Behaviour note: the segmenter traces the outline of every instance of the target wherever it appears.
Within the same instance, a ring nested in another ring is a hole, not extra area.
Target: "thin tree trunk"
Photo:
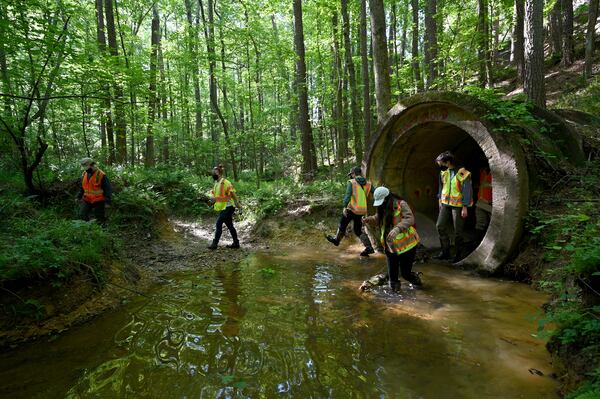
[[[302,136],[302,145],[301,145],[303,160],[302,171],[304,180],[313,180],[316,170],[316,156],[314,152],[314,147],[311,127],[309,119],[308,100],[306,72],[305,53],[304,37],[302,15],[302,4],[301,0],[293,0],[294,22],[294,37],[295,49],[297,57],[296,62],[296,86],[298,91],[299,119],[299,126]]]
[[[478,22],[477,29],[478,49],[479,81],[481,87],[490,87],[492,83],[491,62],[491,57],[489,47],[489,29],[488,6],[487,0],[478,0]]]
[[[437,78],[437,68],[436,64],[437,54],[437,23],[436,19],[437,7],[437,0],[426,0],[425,19],[425,26],[424,59],[425,66],[427,70],[427,84],[426,86],[428,90],[435,87],[435,81]]]
[[[561,57],[562,47],[562,0],[556,0],[555,4],[549,14],[549,34],[551,54],[552,57],[557,59]]]
[[[146,140],[145,163],[146,168],[155,166],[154,137],[154,125],[156,116],[157,90],[157,68],[158,48],[160,44],[160,20],[156,5],[153,8],[153,14],[151,34],[151,49],[150,60],[149,83],[148,117],[148,122]]]
[[[363,136],[365,140],[366,144],[370,138],[371,126],[371,118],[370,88],[369,65],[367,43],[367,27],[366,4],[367,0],[360,0],[360,32],[359,36],[361,59],[361,74],[363,86]]]
[[[585,57],[584,78],[588,79],[592,77],[592,68],[594,52],[595,30],[596,23],[597,19],[598,11],[599,0],[588,0],[588,19],[586,35],[585,46]]]
[[[543,0],[526,0],[525,7],[525,68],[524,89],[528,100],[538,106],[545,108],[546,99],[545,98],[544,73],[544,54],[543,7]]]
[[[125,163],[127,159],[126,136],[126,130],[125,113],[123,109],[123,89],[118,81],[114,81],[115,107],[115,120],[116,142],[117,151],[116,156],[116,161],[119,163]],[[112,56],[118,60],[118,52],[113,5],[113,0],[105,0],[106,25],[107,31],[109,49]]]
[[[524,81],[525,67],[524,44],[524,31],[525,9],[525,0],[514,0],[514,24],[512,38],[512,44],[511,59],[517,70],[517,84],[522,85]]]
[[[373,59],[375,83],[376,102],[378,123],[382,123],[385,119],[391,103],[389,64],[387,49],[385,13],[383,0],[369,0],[373,46]]]
[[[114,145],[114,137],[111,110],[111,95],[109,86],[106,84],[102,84],[105,99],[101,101],[101,121],[100,128],[101,142],[103,153],[108,155],[106,162],[111,165],[115,160]],[[106,51],[106,43],[104,17],[104,0],[96,0],[97,32],[97,40],[101,56],[104,56]],[[107,140],[108,142],[108,149],[107,146]]]
[[[338,17],[336,12],[332,15],[333,47],[333,55],[335,76],[336,96],[333,111],[335,122],[337,142],[336,151],[336,163],[340,169],[343,168],[344,159],[347,152],[347,143],[345,131],[345,124],[343,112],[344,81],[338,37]]]
[[[359,165],[362,161],[362,143],[359,124],[359,117],[358,90],[356,81],[355,68],[353,58],[352,47],[350,37],[350,20],[347,5],[347,0],[341,0],[341,9],[343,20],[343,28],[346,66],[348,72],[350,92],[351,124],[351,131],[354,141],[354,151],[356,156],[356,160]]]
[[[188,46],[192,60],[192,77],[194,88],[194,94],[195,104],[194,108],[195,120],[195,138],[202,138],[202,123],[201,100],[201,96],[199,79],[198,50],[196,42],[198,33],[197,32],[197,24],[194,26],[192,14],[192,10],[190,0],[185,0],[186,16],[188,24],[188,38],[189,42]]]
[[[419,17],[418,0],[411,0],[412,14],[412,63],[413,75],[417,92],[422,92],[424,89],[423,82],[421,78],[420,68],[419,51]]]
[[[573,39],[574,29],[573,0],[562,0],[562,61],[563,66],[569,66],[573,64],[574,60],[574,44]]]

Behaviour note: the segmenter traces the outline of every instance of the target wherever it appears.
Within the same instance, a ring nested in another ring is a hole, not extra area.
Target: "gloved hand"
[[[344,208],[343,211],[343,213],[344,217],[348,217],[348,208]]]
[[[386,238],[387,241],[390,242],[394,241],[397,235],[399,235],[401,232],[400,228],[394,227],[388,234]]]
[[[467,207],[463,207],[461,211],[461,216],[464,220],[465,219],[468,217],[468,212]]]

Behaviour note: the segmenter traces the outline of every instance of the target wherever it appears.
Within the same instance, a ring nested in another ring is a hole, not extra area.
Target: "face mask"
[[[219,178],[220,177],[216,174],[214,174],[212,175],[213,179],[213,180],[217,181]]]
[[[440,168],[442,171],[446,171],[448,168],[449,167],[445,165],[441,165]]]

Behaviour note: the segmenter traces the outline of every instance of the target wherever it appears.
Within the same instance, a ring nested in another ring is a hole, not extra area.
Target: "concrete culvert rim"
[[[453,150],[461,164],[469,167],[474,179],[478,179],[479,170],[472,170],[487,159],[493,178],[493,208],[489,227],[480,245],[460,263],[475,266],[483,272],[492,273],[507,261],[518,245],[523,231],[523,220],[528,208],[528,174],[527,165],[517,134],[503,130],[484,117],[492,112],[481,102],[470,96],[453,93],[428,93],[412,97],[397,104],[389,113],[369,142],[364,163],[367,176],[377,185],[386,185],[393,191],[404,196],[416,211],[418,228],[426,246],[433,246],[437,240],[437,230],[431,228],[437,214],[437,177],[439,173],[434,164],[435,157],[444,150]]]

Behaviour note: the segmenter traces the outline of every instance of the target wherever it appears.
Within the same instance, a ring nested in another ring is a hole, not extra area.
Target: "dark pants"
[[[222,226],[224,223],[227,227],[230,233],[234,243],[238,242],[237,232],[233,224],[233,215],[236,208],[232,206],[228,206],[227,208],[220,212],[216,222],[216,228],[214,240],[217,244],[218,243],[222,234]]]
[[[362,216],[354,214],[351,210],[347,210],[346,215],[342,214],[339,225],[339,229],[344,235],[348,226],[351,221],[353,222],[353,231],[356,236],[360,237],[362,233]]]
[[[102,224],[106,222],[105,211],[105,201],[103,201],[92,203],[87,202],[82,200],[79,211],[79,216],[82,220],[89,221],[91,212],[97,221]]]
[[[387,250],[386,251],[389,281],[396,284],[399,280],[399,274],[401,274],[404,279],[410,282],[414,281],[413,280],[412,267],[414,262],[417,249],[416,246],[410,250],[400,254],[391,253]]]
[[[439,234],[442,250],[449,251],[450,247],[450,231],[449,226],[452,224],[454,228],[455,240],[455,248],[460,249],[464,241],[464,225],[465,221],[461,216],[462,208],[458,207],[444,206],[443,204],[440,208],[436,226]]]

